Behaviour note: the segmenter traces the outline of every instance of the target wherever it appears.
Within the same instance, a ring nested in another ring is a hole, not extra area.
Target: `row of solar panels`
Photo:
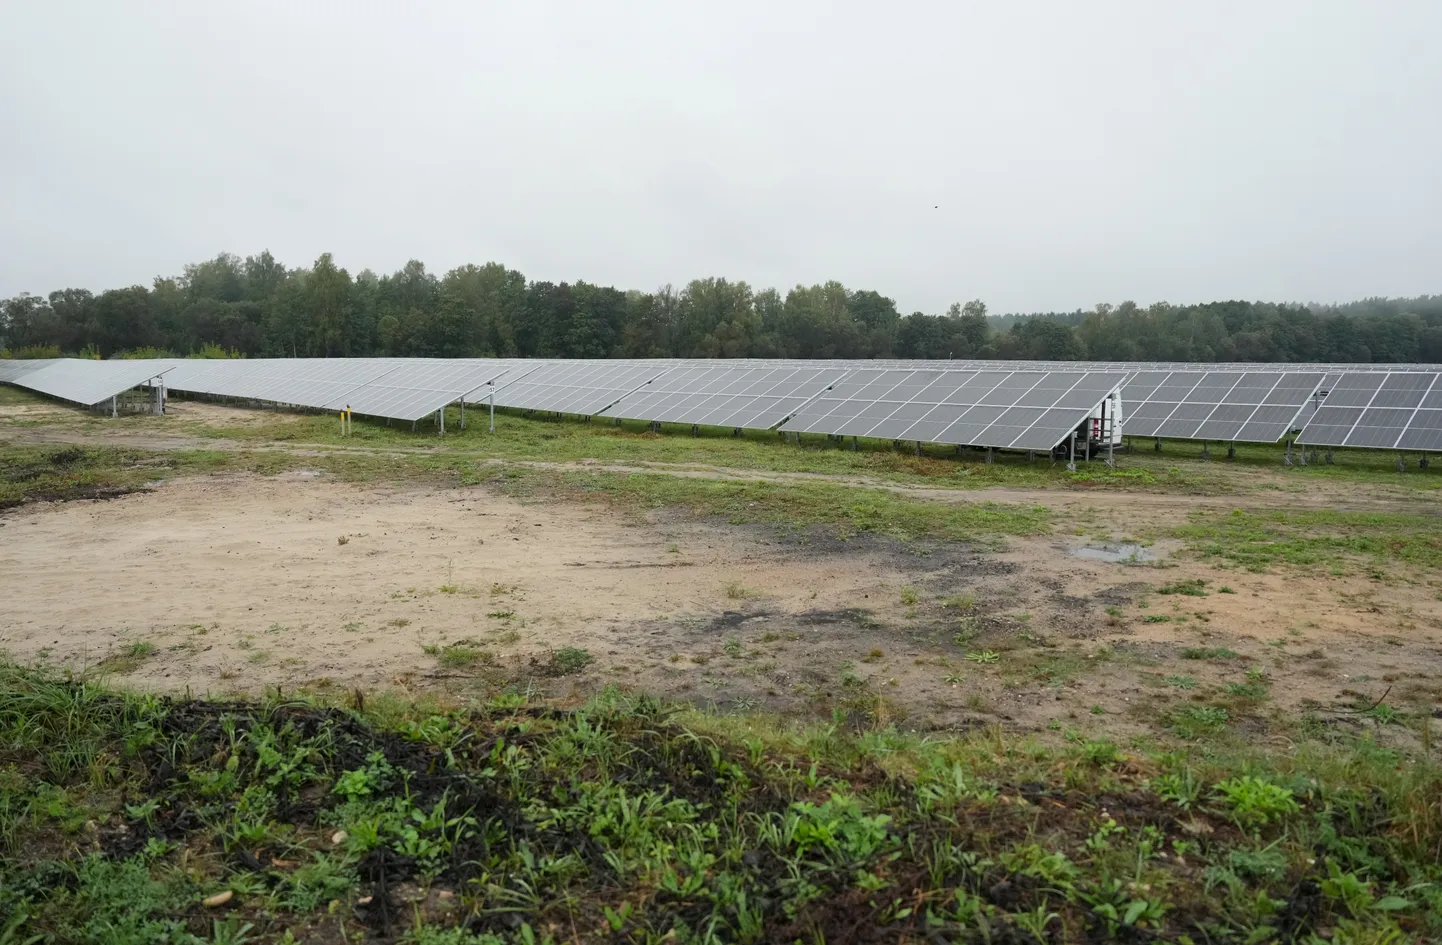
[[[1088,362],[912,361],[619,360],[377,359],[310,359],[91,361],[70,359],[0,362],[0,379],[78,403],[97,404],[122,391],[160,379],[171,390],[415,420],[460,400],[563,413],[755,429],[773,429],[1024,449],[1049,449],[1098,410],[1101,402],[1120,386],[1123,434],[1230,441],[1273,442],[1301,427],[1304,445],[1442,450],[1442,387],[1432,366],[1245,365],[1243,370],[1139,364],[1106,371]]]

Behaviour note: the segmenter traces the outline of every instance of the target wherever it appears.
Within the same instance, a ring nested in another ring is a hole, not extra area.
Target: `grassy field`
[[[1104,740],[1059,751],[990,733],[943,739],[671,712],[651,700],[606,693],[585,708],[563,711],[514,697],[466,709],[378,700],[345,708],[280,697],[264,703],[169,702],[6,667],[0,669],[0,909],[3,940],[8,942],[185,943],[400,941],[417,943],[878,941],[1059,942],[1406,942],[1442,937],[1442,781],[1438,770],[1367,743],[1314,745],[1286,756],[1126,753]]]

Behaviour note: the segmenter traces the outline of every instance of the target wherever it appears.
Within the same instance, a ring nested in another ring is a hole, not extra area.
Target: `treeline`
[[[608,357],[970,358],[1096,360],[1442,362],[1442,295],[1321,306],[1233,301],[1184,306],[1123,304],[1067,313],[990,316],[981,300],[953,305],[946,314],[899,313],[893,300],[871,290],[850,290],[836,281],[779,292],[715,277],[646,292],[590,284],[534,281],[500,264],[466,265],[438,277],[415,260],[388,276],[364,270],[352,276],[326,253],[308,268],[288,269],[267,252],[243,258],[227,254],[186,267],[180,276],[100,293],[75,288],[0,300],[0,345],[14,356],[60,353],[114,357],[127,352],[236,354],[245,356]]]

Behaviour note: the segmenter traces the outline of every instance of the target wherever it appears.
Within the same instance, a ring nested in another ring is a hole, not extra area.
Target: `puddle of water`
[[[1104,544],[1083,546],[1069,549],[1070,554],[1077,557],[1114,563],[1143,563],[1159,560],[1160,556],[1151,549],[1138,544],[1129,543],[1115,544]]]

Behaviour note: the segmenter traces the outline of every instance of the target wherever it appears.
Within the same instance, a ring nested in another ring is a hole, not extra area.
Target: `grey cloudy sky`
[[[1442,292],[1442,4],[1434,0],[1183,2],[655,2],[157,2],[0,0],[0,295],[144,283],[218,252],[272,252],[293,267],[329,250],[350,270],[392,271],[413,257],[439,272],[466,262],[502,261],[534,277],[647,289],[713,274],[778,288],[833,279],[893,296],[903,310],[939,311],[952,301],[981,297],[996,311],[1086,308],[1098,301],[1319,300]]]

